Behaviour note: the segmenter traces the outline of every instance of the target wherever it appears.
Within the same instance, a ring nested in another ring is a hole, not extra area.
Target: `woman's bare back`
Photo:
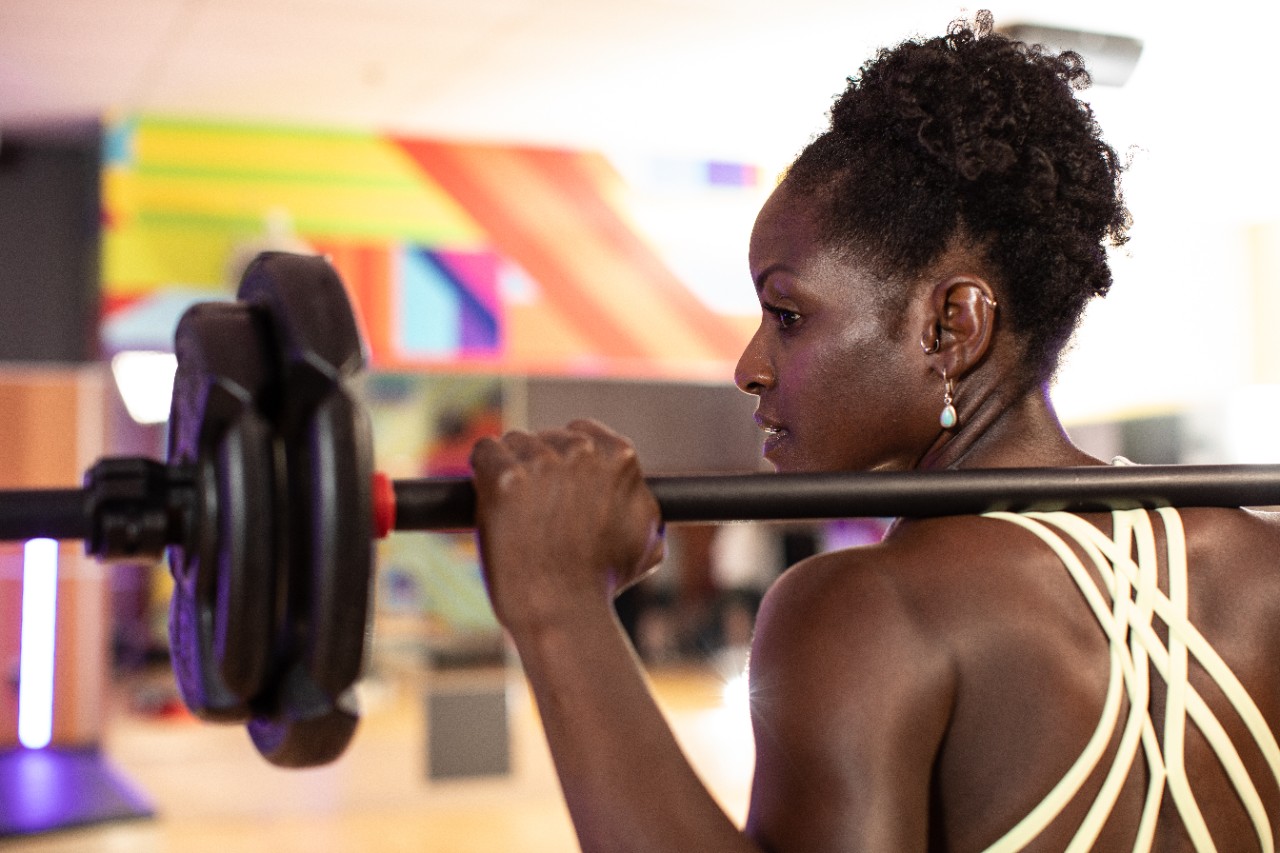
[[[777,590],[778,602],[766,603],[760,649],[797,630],[821,646],[846,640],[847,648],[827,659],[846,659],[858,679],[838,680],[827,670],[818,686],[850,692],[854,725],[874,725],[881,716],[864,706],[906,694],[916,703],[891,712],[916,719],[919,749],[884,773],[911,774],[910,761],[929,765],[928,802],[914,804],[916,816],[925,816],[936,849],[983,850],[1031,811],[1073,765],[1100,722],[1111,668],[1108,639],[1061,560],[1037,537],[1005,521],[967,517],[902,523],[881,546],[824,556],[797,567]],[[1186,527],[1190,620],[1235,672],[1272,728],[1280,726],[1280,674],[1273,663],[1280,653],[1280,522],[1273,516],[1243,511],[1192,509],[1180,513]],[[1186,762],[1193,791],[1219,849],[1258,850],[1256,832],[1218,762],[1194,724],[1187,723]],[[1280,790],[1261,752],[1212,680],[1193,662],[1189,678],[1236,744],[1269,816],[1280,819]],[[1129,707],[1124,701],[1116,728],[1097,766],[1059,816],[1027,849],[1064,850],[1092,803],[1114,759]],[[1147,793],[1148,768],[1140,750],[1097,841],[1096,849],[1131,849]],[[1165,792],[1155,849],[1191,849],[1171,797]],[[771,728],[775,702],[788,702],[767,688],[773,674],[759,674],[759,728]],[[1152,670],[1150,707],[1157,736],[1163,731],[1165,684]],[[825,601],[798,619],[796,613],[794,598]],[[859,623],[896,642],[872,645]],[[761,744],[766,768],[773,748],[788,749],[782,741]],[[848,779],[850,785],[890,786],[885,779]],[[1110,534],[1109,517],[1088,517]],[[1161,589],[1167,593],[1167,572],[1161,560]],[[1156,619],[1156,634],[1167,643],[1167,633]],[[1163,554],[1163,531],[1158,520],[1155,525]]]

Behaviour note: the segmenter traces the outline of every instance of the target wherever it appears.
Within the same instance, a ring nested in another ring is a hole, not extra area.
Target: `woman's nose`
[[[763,323],[748,343],[740,357],[735,369],[735,384],[744,392],[758,395],[773,384],[774,379],[773,372],[762,341]]]

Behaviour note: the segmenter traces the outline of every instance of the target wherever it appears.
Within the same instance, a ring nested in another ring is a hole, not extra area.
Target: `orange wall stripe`
[[[655,296],[672,312],[702,336],[710,349],[724,357],[736,359],[746,341],[725,318],[711,310],[679,280],[656,252],[644,242],[626,220],[608,201],[609,192],[602,192],[602,183],[612,177],[621,190],[621,180],[600,154],[529,149],[523,155],[547,175],[581,214],[585,226],[594,228],[599,238],[629,262],[644,279]]]
[[[704,305],[670,272],[655,251],[636,234],[615,208],[604,202],[603,196],[622,187],[614,174],[616,186],[588,175],[596,159],[562,152],[506,149],[500,152],[476,150],[474,156],[494,187],[519,186],[506,203],[519,205],[539,231],[546,250],[554,254],[566,279],[576,287],[575,299],[592,299],[596,309],[630,331],[644,348],[645,357],[659,364],[689,365],[706,362],[721,363],[735,359],[743,342],[727,334],[714,319],[709,324],[718,329],[720,341],[712,341],[688,319],[708,313]],[[568,185],[589,202],[583,205],[564,188]],[[548,156],[550,168],[531,159]],[[671,372],[670,367],[658,367],[659,372]],[[619,368],[626,356],[618,355]]]
[[[554,211],[531,201],[530,196],[543,192],[531,179],[531,168],[513,160],[509,149],[448,145],[422,140],[400,140],[404,147],[487,231],[499,251],[519,263],[536,282],[547,297],[597,353],[610,358],[639,359],[649,356],[651,344],[617,312],[617,304],[610,305],[593,292],[581,269],[584,255],[599,256],[601,248],[585,238],[580,223],[566,222]]]

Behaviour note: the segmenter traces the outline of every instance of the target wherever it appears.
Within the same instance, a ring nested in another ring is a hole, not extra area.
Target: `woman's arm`
[[[928,850],[932,775],[955,695],[955,673],[945,641],[934,635],[898,582],[901,568],[893,548],[880,547],[820,555],[789,570],[770,590],[760,610],[750,665],[751,701],[757,760],[747,831],[765,849],[819,851],[921,851]]]
[[[520,635],[514,639],[538,705],[564,795],[583,851],[643,851],[647,853],[699,851],[758,851],[727,817],[690,766],[654,700],[623,631],[611,612],[582,613],[575,623]]]
[[[630,444],[597,424],[577,422],[565,430],[535,436],[514,434],[478,445],[473,457],[478,500],[477,522],[486,579],[497,616],[512,637],[535,696],[566,801],[584,851],[755,851],[716,803],[686,759],[651,694],[641,668],[612,608],[612,597],[656,564],[662,553],[657,505],[645,487]]]

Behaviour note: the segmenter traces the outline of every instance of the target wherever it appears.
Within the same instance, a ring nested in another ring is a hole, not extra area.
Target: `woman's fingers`
[[[492,592],[502,591],[504,612],[520,619],[519,610],[536,602],[546,609],[550,597],[564,602],[581,594],[612,595],[633,583],[661,560],[663,549],[658,507],[644,480],[633,446],[628,440],[595,421],[580,420],[561,428],[534,433],[515,431],[477,443],[472,456],[477,494],[477,524]]]

